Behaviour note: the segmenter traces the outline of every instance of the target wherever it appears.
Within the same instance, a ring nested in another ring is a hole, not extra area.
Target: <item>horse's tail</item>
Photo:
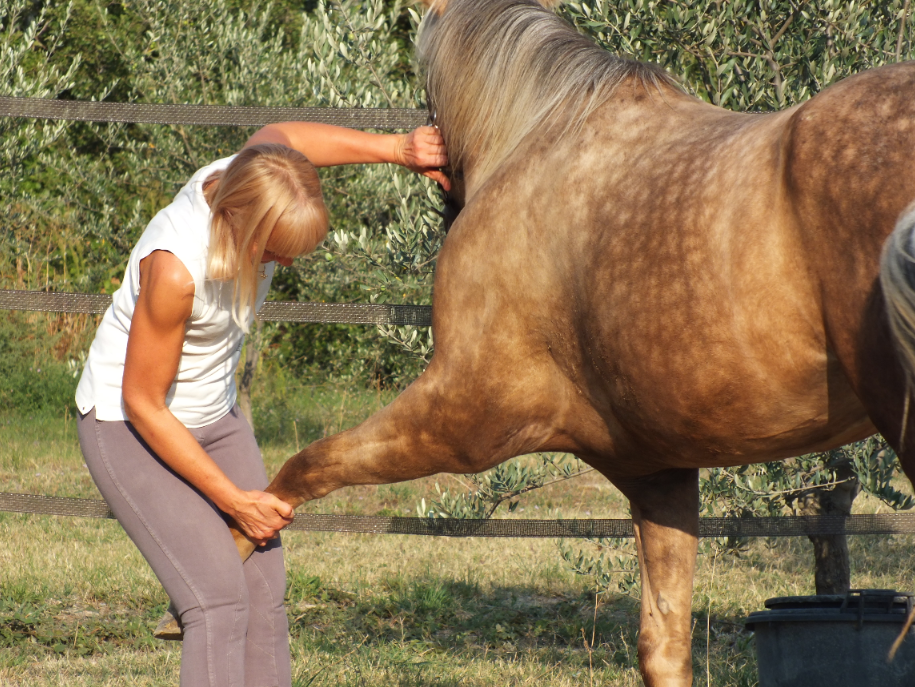
[[[884,247],[881,264],[880,279],[893,338],[906,378],[906,391],[900,444],[904,443],[911,399],[915,393],[915,205],[903,215]]]

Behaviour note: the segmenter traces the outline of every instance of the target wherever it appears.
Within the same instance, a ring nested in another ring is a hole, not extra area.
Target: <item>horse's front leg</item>
[[[453,399],[441,397],[424,378],[420,378],[390,405],[356,427],[313,443],[287,461],[266,490],[296,507],[307,501],[321,498],[331,492],[347,486],[401,482],[441,472],[471,472],[491,467],[479,451],[468,450],[470,444],[486,445],[489,450],[498,450],[478,433],[485,422],[482,416],[474,422],[467,423],[468,416],[472,415],[473,403],[458,409]]]
[[[357,427],[314,443],[289,459],[266,489],[294,507],[346,486],[393,483],[445,472],[462,473],[481,472],[513,456],[538,450],[576,450],[553,424],[558,405],[564,409],[563,399],[575,398],[575,392],[556,379],[555,371],[533,362],[511,377],[512,382],[491,382],[500,376],[468,366],[448,365],[435,360],[420,378],[390,404]],[[164,639],[181,639],[182,630],[171,612],[161,619],[154,635]],[[242,560],[250,556],[256,546],[236,528],[230,527]],[[574,413],[580,424],[588,414],[586,408]],[[538,394],[529,390],[539,383],[547,389]],[[487,360],[499,358],[492,354]]]
[[[647,687],[689,687],[692,683],[691,640],[691,607],[698,532],[698,471],[690,469],[668,471],[636,480],[612,480],[630,500],[641,575],[641,613],[638,649],[640,671]]]
[[[568,412],[569,402],[579,402],[574,388],[551,368],[533,361],[506,380],[506,375],[441,360],[441,356],[393,402],[353,429],[314,442],[286,462],[266,490],[295,507],[346,486],[383,484],[406,481],[439,473],[479,473],[513,456],[543,450],[576,450],[566,425],[557,426],[557,418],[570,414],[574,417],[572,432],[590,416],[586,408],[573,414]],[[236,537],[244,558],[244,541]],[[484,358],[491,361],[500,357],[494,354]]]

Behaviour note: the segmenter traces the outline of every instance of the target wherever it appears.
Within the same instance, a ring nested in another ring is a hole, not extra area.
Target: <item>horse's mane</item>
[[[633,75],[648,84],[674,83],[671,77],[658,67],[614,56],[577,32],[572,26],[532,0],[448,0],[446,9],[440,15],[435,8],[427,12],[419,31],[417,55],[426,73],[427,99],[445,138],[452,168],[463,171],[466,161],[473,158],[475,183],[482,183],[530,132],[558,126],[569,132],[581,126],[587,117],[610,97],[622,80]]]

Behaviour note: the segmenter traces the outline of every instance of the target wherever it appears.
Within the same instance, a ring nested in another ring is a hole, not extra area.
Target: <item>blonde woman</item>
[[[291,684],[287,621],[284,607],[285,575],[279,532],[294,516],[289,505],[262,491],[268,482],[254,435],[236,406],[234,375],[243,338],[257,308],[264,302],[276,264],[289,266],[295,256],[311,251],[326,236],[328,218],[315,168],[350,163],[396,162],[448,185],[438,169],[448,161],[438,130],[426,126],[404,135],[379,135],[311,123],[272,124],[256,132],[238,154],[201,168],[148,226],[130,255],[125,277],[98,329],[77,392],[79,441],[93,479],[122,526],[149,563],[172,600],[184,629],[180,685],[187,687],[287,687]],[[224,521],[230,517],[260,547],[243,565]]]

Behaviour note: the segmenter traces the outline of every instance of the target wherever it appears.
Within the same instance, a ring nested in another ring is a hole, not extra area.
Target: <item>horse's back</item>
[[[829,88],[795,110],[786,133],[786,180],[802,231],[802,235],[811,253],[817,255],[823,283],[830,282],[824,275],[839,274],[847,290],[863,291],[875,279],[881,247],[905,208],[915,199],[915,176],[912,172],[912,158],[915,151],[915,63],[905,63],[861,73]]]

